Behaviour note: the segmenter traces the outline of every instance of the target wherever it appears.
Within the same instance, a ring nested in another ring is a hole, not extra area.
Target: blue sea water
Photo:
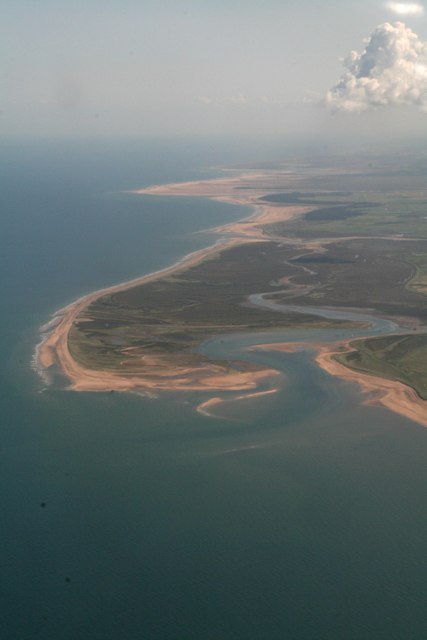
[[[220,419],[201,416],[194,411],[195,398],[172,395],[156,400],[129,394],[78,394],[56,389],[45,390],[30,365],[40,326],[60,307],[89,291],[167,266],[187,253],[213,242],[206,229],[243,216],[245,209],[198,199],[172,199],[134,196],[125,191],[150,184],[193,179],[217,174],[216,164],[266,160],[271,149],[206,141],[143,141],[87,142],[14,140],[4,143],[0,156],[1,195],[0,268],[2,309],[0,318],[1,426],[0,629],[5,640],[241,640],[419,640],[427,635],[425,610],[427,531],[425,503],[427,430],[383,409],[361,406],[357,389],[316,369],[308,354],[256,353],[251,357],[281,370],[287,379],[281,394],[222,405]]]

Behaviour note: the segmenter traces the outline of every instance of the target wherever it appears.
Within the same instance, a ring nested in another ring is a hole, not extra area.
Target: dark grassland
[[[298,274],[298,268],[291,265],[287,260],[297,253],[294,247],[267,242],[228,249],[201,263],[186,270],[150,283],[144,284],[116,294],[103,296],[88,307],[75,324],[69,336],[69,347],[74,357],[88,368],[122,369],[121,363],[126,357],[126,372],[133,373],[141,369],[140,355],[150,353],[179,356],[179,364],[195,364],[202,359],[190,351],[209,336],[232,331],[259,330],[307,326],[316,327],[355,326],[350,323],[321,319],[317,316],[275,312],[245,305],[246,297],[255,292],[273,292],[280,288],[279,278]]]
[[[365,194],[370,199],[363,203],[360,193],[353,195],[354,201],[347,197],[347,203],[341,203],[338,199],[324,207],[324,201],[317,199],[318,208],[302,217],[289,222],[269,224],[263,227],[266,233],[273,235],[312,239],[356,236],[371,237],[378,237],[402,235],[406,237],[417,238],[427,238],[427,200],[424,193],[415,192],[411,197],[401,193],[393,194]]]
[[[427,299],[423,293],[422,274],[418,264],[427,266],[427,241],[383,240],[376,239],[366,240],[357,239],[328,245],[327,252],[323,254],[303,254],[290,264],[302,264],[314,273],[301,272],[291,281],[295,284],[313,285],[313,289],[299,298],[298,304],[344,307],[369,308],[386,315],[414,317],[427,324]],[[275,301],[284,301],[290,299],[281,292],[271,294]]]

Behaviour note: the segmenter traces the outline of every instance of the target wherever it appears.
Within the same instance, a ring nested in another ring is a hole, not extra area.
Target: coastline
[[[221,201],[253,207],[254,212],[240,222],[222,226],[209,230],[219,235],[231,234],[231,238],[220,238],[213,244],[203,249],[190,253],[171,266],[125,282],[84,295],[55,313],[52,319],[41,329],[49,329],[37,347],[34,356],[34,367],[47,383],[52,367],[57,366],[69,381],[69,389],[77,391],[220,391],[243,391],[256,389],[260,381],[280,374],[274,369],[225,373],[223,368],[213,364],[190,368],[164,366],[161,357],[150,357],[153,368],[157,368],[155,377],[131,375],[126,376],[109,371],[87,369],[77,363],[68,349],[68,334],[76,318],[88,305],[105,295],[120,292],[179,272],[197,264],[226,249],[245,244],[261,242],[267,239],[260,230],[254,228],[261,222],[277,221],[277,212],[271,213],[271,204],[263,205],[255,202],[262,190],[251,193],[251,197],[235,196],[231,191],[240,183],[238,178],[221,178],[208,181],[199,181],[151,187],[131,192],[136,194],[159,195],[180,195],[212,198]],[[292,211],[287,211],[288,207],[279,207],[286,210],[287,219],[305,211],[308,207],[291,207]],[[234,233],[237,225],[239,233]],[[251,179],[256,176],[249,174]],[[226,193],[228,187],[230,194]]]
[[[139,195],[201,197],[253,208],[253,214],[238,221],[208,230],[222,236],[213,245],[189,254],[171,266],[131,280],[87,294],[58,311],[44,328],[49,330],[37,346],[33,365],[47,382],[53,366],[57,366],[70,382],[69,388],[76,391],[217,391],[250,391],[247,397],[267,392],[256,392],[260,381],[280,375],[276,369],[270,369],[225,373],[223,368],[210,363],[197,367],[173,367],[163,361],[161,356],[150,356],[150,364],[156,372],[156,376],[125,375],[111,371],[85,369],[74,360],[68,348],[68,335],[74,321],[85,308],[102,296],[123,291],[182,271],[228,248],[245,244],[273,240],[271,236],[265,235],[258,225],[290,220],[309,211],[314,207],[304,205],[260,203],[258,198],[264,195],[269,187],[252,189],[244,194],[235,192],[236,188],[243,189],[255,179],[269,180],[269,174],[253,172],[234,177],[153,186],[129,192]],[[348,348],[349,341],[326,346],[313,345],[317,352],[315,360],[319,367],[331,374],[358,384],[363,392],[369,394],[366,404],[381,405],[427,427],[426,405],[411,388],[399,382],[353,371],[333,360],[337,347]],[[260,348],[288,351],[304,348],[314,348],[309,343],[296,344],[260,345]],[[296,238],[295,244],[318,249],[327,241],[309,240],[302,242]],[[223,400],[216,397],[198,405],[199,413]]]
[[[152,273],[130,281],[102,289],[82,297],[57,312],[51,322],[52,326],[51,330],[36,348],[37,369],[43,371],[46,376],[52,366],[57,365],[70,382],[69,388],[78,391],[97,391],[166,390],[170,391],[183,390],[242,390],[255,388],[259,380],[277,374],[275,370],[237,373],[233,375],[221,376],[221,370],[215,365],[207,366],[200,370],[204,375],[202,380],[194,381],[195,369],[179,369],[170,371],[169,379],[165,376],[164,381],[157,382],[140,376],[122,376],[113,372],[86,369],[75,361],[68,348],[68,334],[79,313],[101,296],[126,290],[133,287],[171,275],[196,264],[209,257],[227,248],[241,244],[240,240],[227,240],[190,254],[170,267]]]

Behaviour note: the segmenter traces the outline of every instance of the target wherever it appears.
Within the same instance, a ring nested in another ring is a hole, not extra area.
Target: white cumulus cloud
[[[404,16],[409,15],[422,15],[424,12],[424,8],[421,4],[417,3],[387,2],[385,6],[392,11],[398,15]]]
[[[340,110],[358,112],[380,107],[410,105],[427,110],[427,43],[421,41],[411,29],[401,22],[380,24],[366,41],[366,49],[361,53],[352,50],[343,63],[347,70],[340,80],[326,95],[326,102],[333,108]]]

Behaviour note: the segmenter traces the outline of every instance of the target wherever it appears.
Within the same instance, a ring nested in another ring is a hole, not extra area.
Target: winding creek
[[[356,394],[360,398],[356,385],[350,384],[327,373],[314,363],[316,345],[329,345],[333,351],[334,346],[351,339],[373,337],[408,332],[407,328],[401,326],[393,320],[374,315],[367,310],[363,312],[352,309],[324,308],[292,304],[281,304],[265,298],[270,293],[252,294],[248,299],[249,304],[283,313],[293,313],[310,314],[329,319],[361,322],[361,328],[343,329],[288,329],[290,330],[233,333],[217,336],[204,342],[198,351],[210,358],[249,361],[265,367],[274,369],[285,376],[287,383],[278,385],[275,390],[280,391],[278,401],[287,413],[298,415],[304,414],[308,419],[326,407],[330,410],[338,403],[345,402],[342,395],[348,398],[348,394]],[[230,394],[214,400],[214,404],[246,399],[260,397],[269,393],[268,381],[259,386],[258,393],[243,395]],[[288,351],[284,350],[262,349],[262,345],[272,344],[296,345]],[[204,410],[201,404],[203,414],[213,416],[222,414],[223,410]],[[309,389],[309,401],[306,397]]]
[[[328,308],[291,304],[280,304],[266,298],[266,294],[261,293],[251,295],[248,300],[249,304],[283,313],[298,313],[315,315],[326,319],[353,321],[363,323],[361,329],[305,329],[301,330],[295,329],[272,331],[233,333],[215,337],[204,342],[198,351],[211,358],[222,358],[239,355],[240,358],[243,352],[252,346],[273,343],[305,343],[309,345],[315,343],[333,344],[340,341],[353,338],[373,337],[395,333],[406,333],[407,329],[400,327],[396,322],[369,313],[346,309]]]

